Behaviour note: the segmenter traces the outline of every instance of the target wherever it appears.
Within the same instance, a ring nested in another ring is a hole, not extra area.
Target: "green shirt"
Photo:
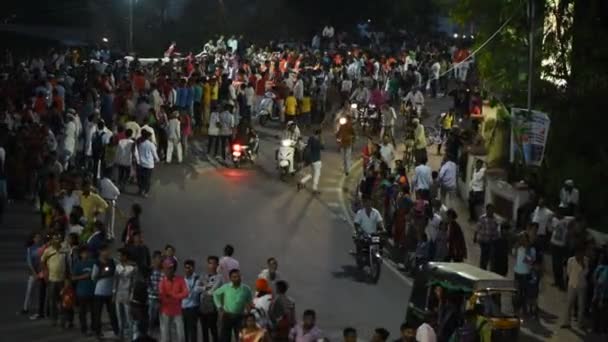
[[[245,310],[245,306],[251,303],[253,299],[251,289],[246,285],[242,284],[238,287],[234,287],[232,283],[228,283],[223,285],[214,292],[213,297],[215,305],[219,309],[223,309],[225,312],[233,314],[242,314]]]

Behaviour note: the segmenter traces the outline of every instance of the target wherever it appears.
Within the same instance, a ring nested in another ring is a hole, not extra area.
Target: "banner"
[[[519,108],[512,108],[511,113],[511,133],[510,156],[510,162],[512,163],[523,158],[523,164],[533,166],[541,166],[547,141],[550,122],[549,116],[545,113],[533,110],[529,112],[525,109]]]

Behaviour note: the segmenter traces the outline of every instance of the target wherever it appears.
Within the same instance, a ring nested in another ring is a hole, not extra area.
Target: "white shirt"
[[[532,222],[537,223],[538,227],[537,235],[541,235],[543,236],[547,234],[548,228],[550,224],[550,221],[553,216],[553,212],[546,207],[536,207],[533,213],[532,218]]]
[[[346,92],[350,93],[350,92],[352,88],[352,81],[347,79],[346,79],[342,81],[341,86],[341,90],[342,92]]]
[[[483,167],[478,170],[474,170],[471,181],[470,182],[470,187],[471,191],[478,192],[483,192],[484,190],[484,185],[486,168]]]
[[[69,217],[73,208],[73,207],[81,205],[80,204],[80,197],[78,193],[73,191],[70,195],[66,194],[61,198],[60,203],[64,210],[66,215]]]
[[[574,256],[568,259],[566,267],[566,274],[568,278],[568,288],[576,289],[583,288],[587,286],[586,281],[586,277],[588,270],[588,263],[587,258],[584,258],[583,265],[578,262]]]
[[[457,183],[457,167],[455,163],[451,161],[446,161],[442,166],[439,172],[439,179],[442,186],[449,189],[456,189]]]
[[[69,230],[69,234],[75,233],[75,235],[76,233],[79,237],[84,229],[84,227],[83,226],[79,224],[74,224],[76,225],[70,225]]]
[[[304,87],[302,79],[298,79],[295,83],[293,89],[294,95],[298,100],[302,100],[304,96]]]
[[[388,110],[382,110],[382,124],[385,126],[394,126],[396,121],[397,117],[396,113],[393,107],[389,107]]]
[[[141,133],[141,128],[139,124],[137,122],[133,121],[129,121],[125,123],[125,130],[130,129],[132,132],[132,137],[133,139],[137,139],[140,137]]]
[[[126,138],[119,141],[117,147],[115,158],[115,163],[121,166],[131,166],[133,160],[134,154],[137,155],[137,149],[133,149],[135,142],[130,138]]]
[[[395,157],[395,150],[392,144],[388,143],[389,144],[385,144],[381,145],[380,149],[380,153],[383,160],[387,165],[388,167],[392,169]]]
[[[322,36],[326,38],[333,38],[335,32],[333,26],[325,26],[322,32]]]
[[[562,188],[560,192],[560,203],[559,207],[563,208],[567,208],[570,205],[578,205],[579,201],[579,193],[578,189],[574,188],[569,192],[567,192],[565,188]]]
[[[151,141],[147,140],[141,143],[137,146],[138,152],[138,164],[142,167],[150,169],[154,168],[155,163],[159,161],[159,158],[156,151],[156,147]]]
[[[175,141],[179,142],[181,138],[181,130],[180,126],[181,126],[179,119],[174,117],[170,121],[169,119],[167,130],[167,139],[170,141],[175,142]]]
[[[99,181],[99,190],[100,195],[103,199],[110,200],[116,200],[120,194],[120,191],[109,178],[105,177]]]
[[[561,247],[566,246],[566,242],[567,236],[568,226],[571,220],[571,219],[565,217],[561,219],[554,217],[551,224],[553,228],[551,239],[551,244]]]
[[[354,223],[359,225],[361,230],[369,234],[377,232],[377,226],[383,222],[382,216],[379,211],[374,208],[371,208],[370,215],[367,214],[367,210],[364,208],[358,210],[356,214],[354,219]]]
[[[413,180],[414,188],[415,191],[420,190],[429,190],[432,183],[432,171],[430,167],[425,164],[420,164],[415,169]]]
[[[441,66],[439,62],[436,62],[432,64],[431,69],[431,73],[433,77],[435,80],[439,79]]]
[[[143,131],[144,130],[148,131],[150,134],[150,136],[149,141],[153,143],[156,147],[157,143],[155,135],[155,132],[153,128],[146,124],[147,125],[142,126],[141,130]]]
[[[64,149],[72,154],[74,153],[76,145],[77,135],[77,128],[75,123],[72,119],[72,121],[68,121],[65,126],[64,140],[63,145],[64,145]]]
[[[429,325],[426,323],[421,324],[416,331],[416,341],[419,342],[436,342],[437,340],[436,334],[433,328]]]
[[[442,216],[438,213],[433,213],[433,216],[427,225],[425,229],[425,234],[426,234],[429,241],[435,241],[436,239],[439,228],[442,221]]]
[[[255,92],[253,87],[246,87],[244,91],[247,106],[252,107],[253,107],[254,103],[255,96]]]

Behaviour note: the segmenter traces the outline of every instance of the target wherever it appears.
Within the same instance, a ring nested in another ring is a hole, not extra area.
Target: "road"
[[[338,339],[344,326],[358,327],[363,338],[369,338],[375,327],[387,327],[395,337],[404,317],[410,289],[400,276],[385,269],[378,284],[373,285],[361,280],[356,271],[353,258],[348,252],[351,248],[350,229],[340,206],[340,194],[343,175],[335,142],[328,136],[327,150],[323,156],[323,166],[320,184],[321,195],[316,197],[306,190],[297,192],[294,180],[280,182],[274,168],[274,150],[279,142],[272,136],[278,132],[268,128],[262,135],[261,154],[257,164],[238,169],[226,168],[216,162],[208,163],[201,150],[203,142],[193,141],[190,158],[182,165],[164,165],[155,171],[152,191],[147,200],[125,193],[118,204],[124,212],[135,200],[144,207],[143,222],[144,239],[151,249],[161,249],[167,242],[176,246],[178,259],[194,258],[200,266],[207,255],[220,255],[224,245],[230,242],[236,249],[235,257],[241,262],[245,283],[252,284],[268,257],[278,258],[280,271],[290,284],[289,294],[295,299],[298,314],[309,308],[317,310],[318,324],[332,340]],[[26,274],[22,256],[25,237],[37,223],[30,208],[22,205],[13,205],[6,227],[0,230],[3,252],[0,256],[2,277],[0,287],[6,301],[0,310],[0,336],[10,336],[12,340],[35,341],[49,341],[82,340],[77,334],[51,329],[47,321],[32,322],[14,315],[22,301]]]

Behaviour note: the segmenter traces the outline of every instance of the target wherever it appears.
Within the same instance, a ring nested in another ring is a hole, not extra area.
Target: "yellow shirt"
[[[204,83],[203,86],[202,97],[202,101],[205,106],[209,106],[211,101],[211,87],[209,83]]]
[[[48,271],[48,280],[52,282],[62,282],[65,280],[66,270],[66,252],[60,248],[61,249],[56,249],[52,246],[48,246],[44,251],[41,257],[42,263],[46,264]]]
[[[451,129],[453,125],[454,117],[452,114],[447,114],[443,117],[442,122],[442,128],[446,130],[447,130]]]
[[[307,96],[306,96],[302,98],[301,103],[301,112],[304,113],[310,113],[311,111],[311,98]]]
[[[416,129],[415,128],[414,135],[415,140],[414,143],[414,148],[417,149],[424,149],[428,146],[426,139],[424,127],[423,127],[420,123]]]
[[[210,89],[211,96],[211,100],[218,100],[219,96],[219,86],[216,82],[213,86],[210,86],[211,90]]]
[[[88,196],[86,196],[83,194],[80,195],[80,205],[83,210],[85,219],[89,222],[93,222],[96,212],[105,212],[108,206],[107,202],[101,198],[98,194],[90,192]]]
[[[296,115],[297,105],[297,101],[295,97],[293,96],[288,96],[285,101],[285,114],[287,115],[294,116]]]

